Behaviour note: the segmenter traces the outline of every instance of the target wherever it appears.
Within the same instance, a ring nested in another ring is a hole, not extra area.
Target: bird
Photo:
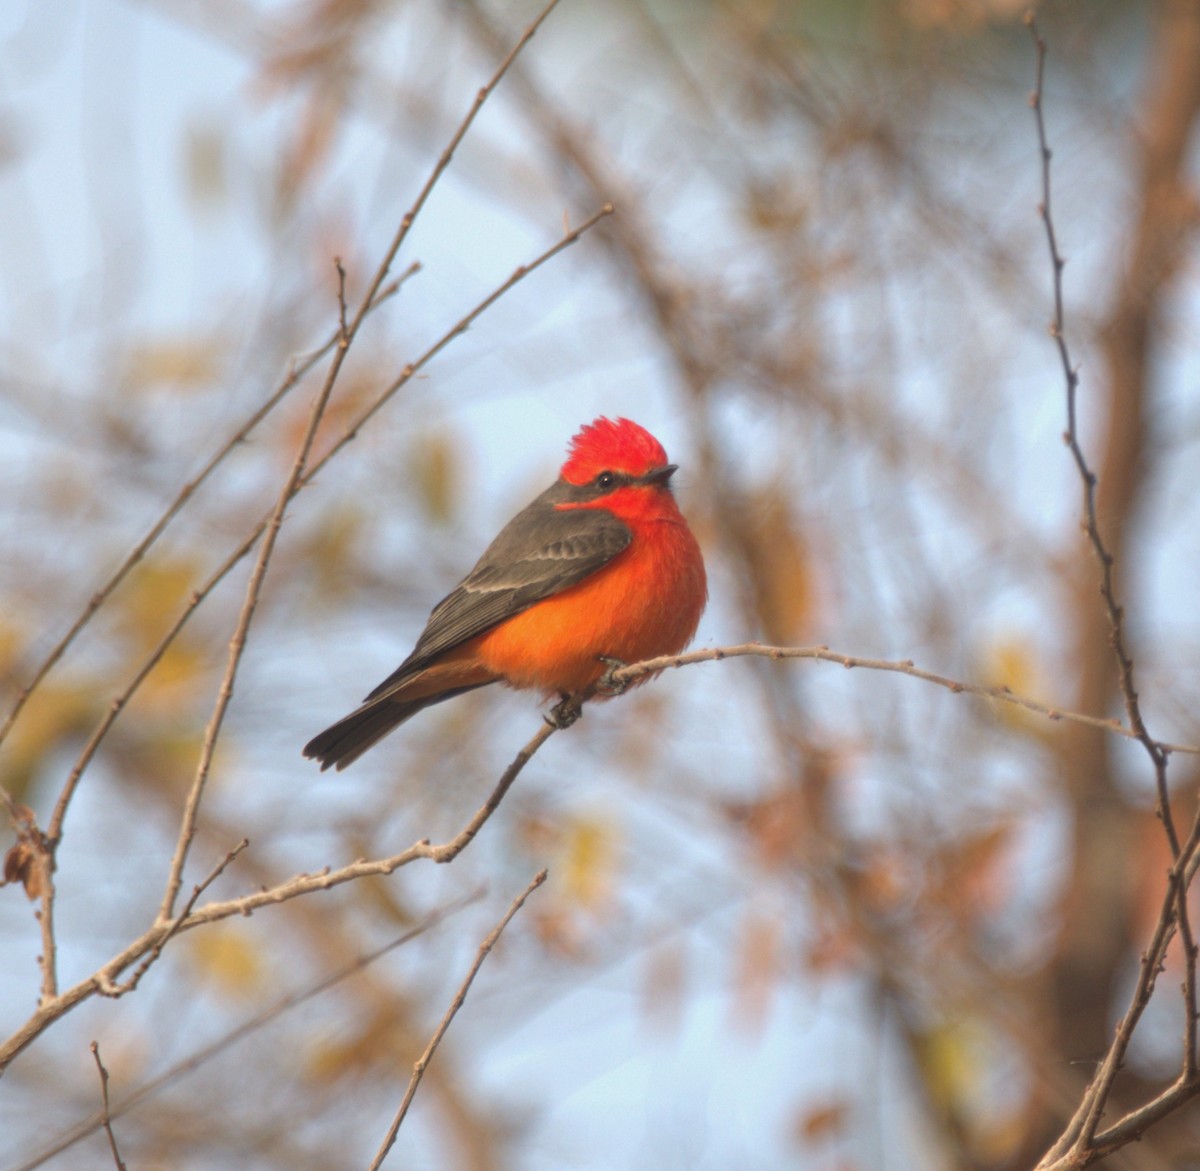
[[[602,681],[615,666],[681,652],[693,639],[709,595],[701,548],[677,504],[670,481],[677,469],[653,434],[627,418],[601,416],[575,433],[557,479],[502,529],[464,579],[435,606],[411,654],[350,713],[310,740],[302,752],[325,768],[346,768],[393,730],[427,707],[495,682],[561,699],[554,713],[564,724],[574,717],[567,701]]]

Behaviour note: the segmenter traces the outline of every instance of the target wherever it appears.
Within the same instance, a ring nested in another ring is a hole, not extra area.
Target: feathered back
[[[567,459],[561,470],[562,477],[572,484],[583,485],[605,470],[639,476],[668,464],[667,454],[658,440],[638,424],[626,418],[611,419],[600,417],[589,424],[585,424],[570,442]]]

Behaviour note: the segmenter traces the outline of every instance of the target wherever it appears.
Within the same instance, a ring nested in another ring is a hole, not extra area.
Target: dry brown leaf
[[[642,988],[642,1015],[677,1033],[682,1021],[682,1013],[685,1001],[686,973],[686,961],[684,945],[681,941],[673,941],[651,950],[648,956]]]
[[[563,896],[574,906],[593,913],[600,912],[612,902],[619,851],[619,835],[611,819],[599,814],[591,813],[574,816],[565,821],[561,843],[562,859],[560,870]]]
[[[764,916],[752,911],[744,922],[736,951],[734,976],[735,1016],[741,1026],[756,1033],[763,1025],[780,976],[780,924],[776,918]]]
[[[844,1099],[832,1099],[816,1105],[810,1105],[799,1111],[794,1119],[793,1134],[798,1144],[813,1145],[824,1140],[838,1137],[845,1131],[851,1111],[851,1105]]]
[[[2,885],[20,882],[28,898],[32,901],[38,900],[49,890],[51,858],[33,812],[27,805],[16,804],[13,810],[17,841],[8,851],[4,860]]]
[[[815,625],[817,589],[812,557],[806,537],[794,513],[786,484],[776,483],[755,493],[748,503],[746,512],[748,524],[744,537],[751,558],[756,611],[765,637],[768,641],[784,645],[803,641]]]
[[[1034,644],[1027,638],[1013,634],[996,639],[986,646],[980,656],[978,671],[985,685],[996,688],[1005,688],[1017,695],[1032,696],[1037,693],[1040,675]],[[1033,727],[1039,731],[1043,730],[1043,720],[1032,712],[1010,703],[998,702],[993,705],[998,718],[1013,727]]]
[[[20,882],[28,898],[32,901],[40,899],[48,890],[46,870],[44,859],[35,846],[29,841],[19,841],[10,848],[5,857],[3,872],[3,884]]]
[[[409,449],[409,461],[419,501],[426,516],[439,525],[450,525],[458,514],[461,495],[461,463],[458,444],[447,434],[428,433],[421,436]]]
[[[200,978],[228,997],[242,999],[252,996],[261,988],[266,975],[266,964],[261,948],[244,932],[238,930],[237,926],[215,925],[191,935],[191,952],[195,969]]]
[[[128,357],[124,386],[133,393],[144,393],[165,389],[194,391],[215,385],[219,381],[225,344],[221,339],[184,336],[145,342],[134,347]]]

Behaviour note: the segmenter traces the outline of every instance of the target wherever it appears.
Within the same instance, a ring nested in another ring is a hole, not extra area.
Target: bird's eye
[[[595,482],[598,487],[602,489],[611,489],[616,483],[616,475],[612,472],[607,470],[602,472],[596,477]]]

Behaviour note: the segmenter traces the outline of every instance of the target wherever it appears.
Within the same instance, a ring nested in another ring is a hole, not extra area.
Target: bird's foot
[[[630,687],[631,680],[618,680],[614,678],[615,672],[629,665],[621,660],[611,656],[600,655],[599,660],[605,665],[607,669],[597,682],[597,690],[608,696],[617,696],[622,694]]]
[[[574,696],[565,692],[560,692],[560,702],[554,706],[544,718],[549,725],[557,730],[564,730],[572,726],[582,715],[582,703]]]

